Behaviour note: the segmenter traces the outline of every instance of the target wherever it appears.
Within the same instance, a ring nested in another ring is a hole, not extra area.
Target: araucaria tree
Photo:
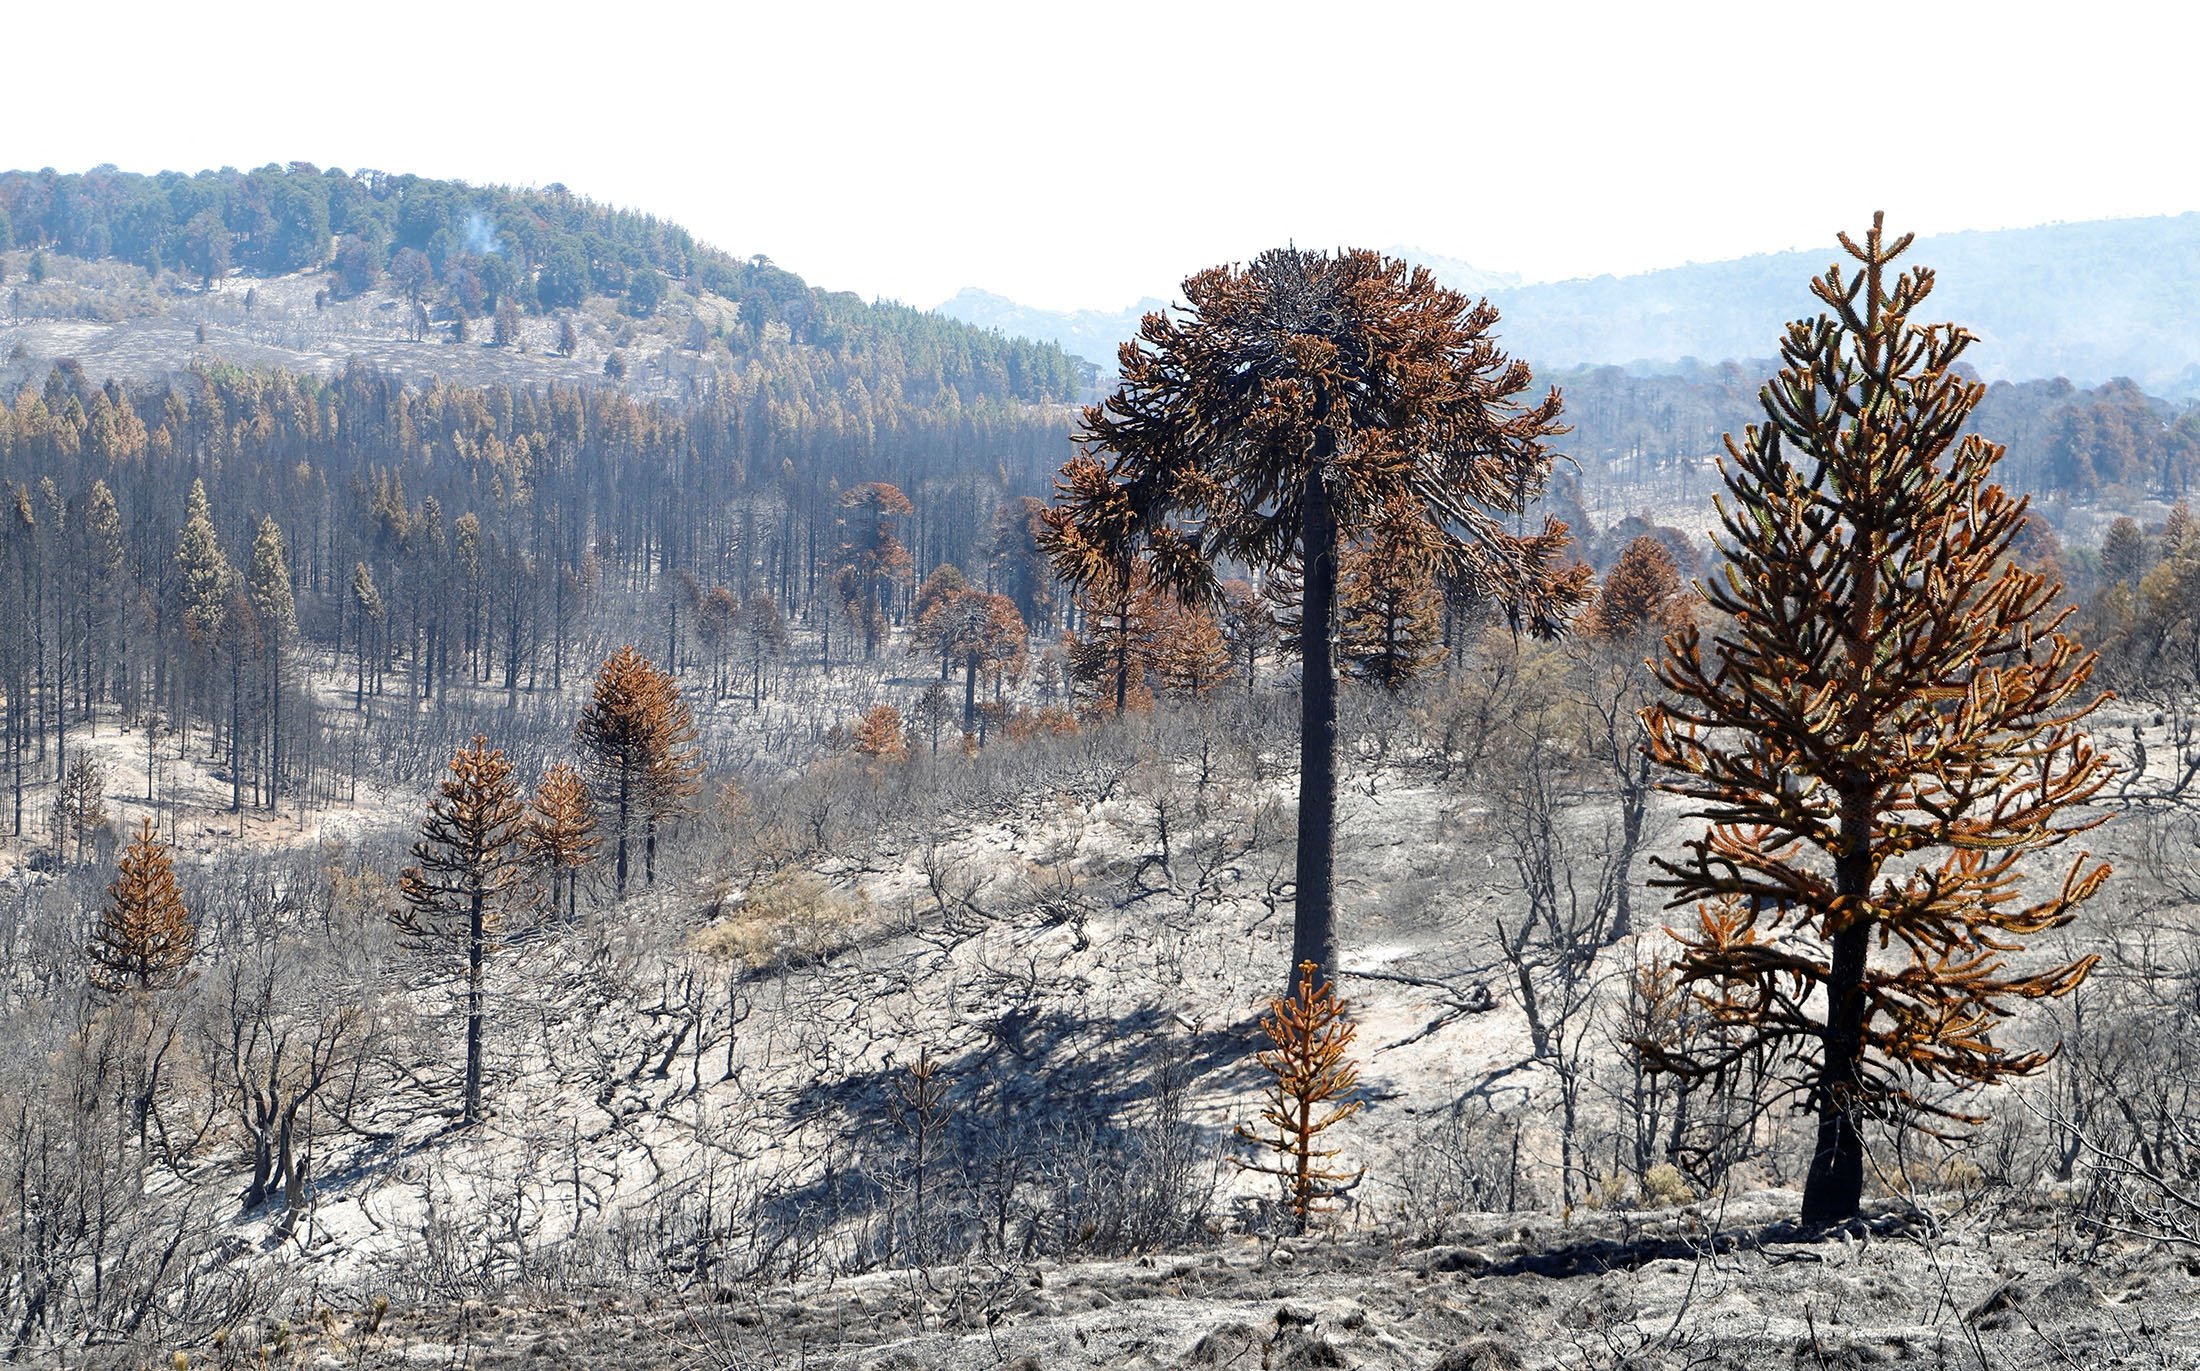
[[[1304,568],[1302,736],[1293,963],[1335,970],[1334,845],[1337,734],[1336,615],[1339,550],[1380,523],[1395,525],[1403,562],[1460,580],[1507,606],[1518,626],[1554,635],[1585,594],[1586,572],[1567,567],[1565,526],[1550,520],[1524,534],[1510,524],[1542,494],[1551,460],[1545,441],[1561,431],[1557,393],[1521,405],[1531,373],[1493,340],[1496,309],[1440,287],[1426,271],[1366,250],[1326,254],[1279,248],[1242,267],[1214,267],[1185,281],[1186,309],[1146,315],[1138,341],[1122,347],[1120,390],[1084,415],[1083,452],[1065,467],[1055,507],[1045,513],[1043,542],[1059,573],[1078,589],[1127,585],[1139,559],[1178,597],[1219,607],[1218,563]]]
[[[893,587],[908,580],[913,566],[911,555],[896,533],[897,521],[914,513],[914,505],[897,486],[882,482],[868,482],[845,491],[839,503],[850,512],[843,519],[843,540],[835,560],[835,569],[848,614],[862,632],[866,658],[875,657],[877,644],[887,621],[887,601]]]
[[[598,843],[594,807],[585,779],[572,766],[557,764],[550,767],[530,799],[526,823],[520,841],[529,860],[549,878],[549,901],[553,912],[561,912],[569,922],[576,916],[579,869],[593,860]]]
[[[855,727],[850,749],[877,768],[906,760],[908,751],[904,722],[900,712],[890,705],[882,704],[873,707],[864,714]]]
[[[680,811],[697,790],[700,768],[695,722],[674,678],[628,644],[604,662],[576,726],[576,737],[600,801],[609,807],[615,842],[615,887],[623,896],[629,872],[629,836],[638,818],[644,831],[645,878],[653,882],[655,843],[660,826]]]
[[[520,844],[525,813],[509,761],[478,734],[454,756],[423,823],[421,840],[412,847],[414,863],[401,872],[400,890],[405,906],[393,917],[402,935],[422,950],[441,953],[455,945],[463,960],[466,1036],[462,1118],[469,1125],[480,1119],[486,967],[503,904],[522,874]]]
[[[1657,674],[1671,697],[1642,716],[1665,789],[1693,801],[1709,828],[1652,880],[1699,914],[1681,941],[1678,969],[1712,1026],[1703,1045],[1684,1055],[1650,1049],[1652,1065],[1705,1076],[1757,1053],[1785,1054],[1817,1120],[1802,1209],[1806,1223],[1837,1223],[1858,1214],[1863,1180],[1863,1121],[1896,1114],[1923,1128],[1971,1121],[1916,1088],[1926,1083],[1976,1085],[2037,1069],[2047,1054],[1998,1046],[1993,1031],[2021,1000],[2067,994],[2095,960],[2012,969],[2007,960],[2027,939],[2066,924],[2106,879],[2108,868],[2080,854],[2044,899],[2023,898],[2027,861],[2098,821],[2075,810],[2101,788],[2109,768],[2078,723],[2098,702],[2085,691],[2094,658],[2061,632],[2060,586],[2010,558],[2027,506],[1988,480],[2002,449],[1960,430],[1985,390],[1954,369],[1971,336],[1959,327],[1912,322],[1934,281],[1929,269],[1887,270],[1912,240],[1884,241],[1878,215],[1862,245],[1840,238],[1860,267],[1846,277],[1837,265],[1811,285],[1827,312],[1787,327],[1781,370],[1761,394],[1767,422],[1730,441],[1720,510],[1726,566],[1702,591],[1724,623],[1708,645],[1693,626],[1672,635]]]
[[[165,988],[180,979],[196,952],[196,927],[178,889],[167,845],[159,841],[153,820],[143,819],[133,839],[118,857],[118,869],[89,948],[92,984],[108,991]]]
[[[979,675],[1017,666],[1026,651],[1027,629],[1014,601],[1007,596],[967,589],[941,596],[920,616],[916,634],[921,644],[940,652],[944,660],[961,665],[965,673],[963,726],[966,732],[976,730],[976,692]]]
[[[1385,541],[1380,538],[1346,550],[1341,566],[1339,644],[1344,669],[1357,678],[1397,692],[1441,657],[1441,591],[1426,572],[1390,557]]]
[[[1361,1102],[1350,1098],[1358,1084],[1358,1069],[1349,1052],[1356,1033],[1345,1002],[1336,995],[1333,984],[1320,982],[1312,963],[1302,963],[1294,994],[1274,1000],[1260,1025],[1271,1046],[1258,1054],[1258,1062],[1271,1075],[1263,1096],[1262,1120],[1271,1132],[1240,1126],[1236,1136],[1269,1154],[1268,1158],[1240,1164],[1280,1178],[1297,1227],[1302,1230],[1312,1214],[1358,1180],[1362,1172],[1341,1170],[1335,1161],[1341,1149],[1322,1146],[1324,1132],[1361,1110]]]
[[[1681,575],[1669,549],[1658,539],[1647,534],[1632,540],[1622,552],[1601,586],[1591,609],[1590,624],[1594,636],[1610,640],[1623,640],[1653,630],[1677,626],[1684,615]]]

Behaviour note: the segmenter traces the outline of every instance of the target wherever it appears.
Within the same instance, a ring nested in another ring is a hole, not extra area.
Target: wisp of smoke
[[[477,211],[469,214],[465,228],[465,238],[467,250],[476,255],[496,255],[501,252],[501,246],[497,240],[493,226],[483,214]]]

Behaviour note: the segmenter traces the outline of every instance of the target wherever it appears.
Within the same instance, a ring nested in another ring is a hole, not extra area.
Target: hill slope
[[[187,364],[198,326],[241,325],[212,343],[242,345],[250,360],[330,370],[361,345],[391,341],[512,342],[571,362],[585,352],[597,373],[613,351],[635,364],[670,353],[719,358],[723,371],[789,352],[880,390],[958,404],[987,399],[1030,404],[1074,397],[1080,373],[1057,347],[1012,339],[905,307],[819,289],[761,257],[738,259],[655,217],[596,204],[561,187],[515,189],[294,163],[257,169],[144,176],[103,167],[84,174],[0,171],[0,262],[11,320],[113,325],[132,319],[173,321],[178,327],[115,340],[78,328],[11,339],[30,356],[46,345],[119,353],[135,372]],[[209,310],[207,296],[230,295],[235,306],[273,280],[291,284],[266,296],[269,305],[305,303],[335,319],[296,319],[279,329]],[[641,382],[685,381],[677,356]],[[401,359],[383,356],[378,365],[408,371]],[[450,372],[448,355],[429,365]]]

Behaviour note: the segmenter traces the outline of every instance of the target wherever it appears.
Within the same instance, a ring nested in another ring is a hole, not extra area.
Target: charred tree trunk
[[[273,1189],[275,1166],[275,1152],[267,1118],[268,1108],[263,1104],[255,1101],[252,1125],[252,1177],[240,1203],[247,1213],[264,1202]]]
[[[306,1163],[297,1156],[297,1118],[302,1101],[293,1099],[284,1112],[278,1137],[277,1171],[280,1178],[286,1209],[294,1219],[305,1203]]]
[[[615,874],[615,890],[622,899],[627,886],[629,866],[628,861],[628,838],[631,807],[631,767],[621,767],[617,808],[617,832]]]
[[[1334,454],[1334,437],[1325,430],[1317,434],[1315,458],[1305,479],[1301,538],[1304,572],[1300,642],[1302,665],[1302,726],[1293,949],[1284,994],[1291,993],[1303,963],[1313,963],[1319,976],[1333,978],[1336,968],[1334,889],[1334,836],[1338,710],[1333,631],[1337,577],[1335,520],[1324,481],[1329,460]]]
[[[229,763],[232,791],[231,812],[241,814],[243,809],[242,798],[242,648],[232,648],[230,654],[230,678]]]
[[[1613,920],[1606,937],[1607,942],[1616,943],[1633,935],[1631,899],[1632,875],[1636,856],[1641,846],[1651,782],[1651,757],[1646,749],[1637,746],[1623,758],[1619,770],[1621,781],[1619,792],[1621,823],[1620,851],[1616,854],[1617,874]]]
[[[280,772],[282,762],[281,739],[281,665],[280,646],[270,646],[269,653],[268,692],[269,719],[268,776],[266,788],[266,807],[271,814],[278,808]]]
[[[487,953],[486,898],[478,892],[471,897],[469,909],[466,982],[466,1032],[463,1122],[469,1126],[479,1121],[481,1113],[483,1031],[484,1025],[484,966]]]
[[[1834,1224],[1853,1218],[1860,1212],[1863,1184],[1862,1141],[1857,1110],[1863,1019],[1862,979],[1869,929],[1861,926],[1838,934],[1833,943],[1824,1065],[1817,1091],[1819,1116],[1814,1150],[1806,1181],[1801,1217],[1805,1224]]]
[[[1814,1093],[1818,1117],[1815,1144],[1806,1180],[1800,1216],[1804,1223],[1819,1225],[1842,1223],[1860,1214],[1863,1184],[1863,1150],[1858,1114],[1866,1007],[1862,991],[1871,925],[1860,920],[1833,933],[1826,986],[1827,1005],[1820,1076]],[[1870,796],[1848,796],[1843,803],[1843,827],[1851,848],[1836,861],[1836,893],[1849,908],[1859,908],[1868,895],[1871,875],[1869,851]]]

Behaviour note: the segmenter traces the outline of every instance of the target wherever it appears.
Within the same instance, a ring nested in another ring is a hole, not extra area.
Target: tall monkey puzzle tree
[[[844,536],[834,564],[849,614],[861,630],[867,659],[875,657],[877,645],[887,620],[887,602],[893,587],[909,580],[914,561],[897,534],[897,521],[914,513],[914,505],[899,487],[883,482],[870,482],[851,488],[840,497],[840,504],[850,512],[843,522]]]
[[[1781,371],[1760,394],[1767,421],[1729,442],[1720,512],[1727,566],[1702,592],[1727,623],[1708,646],[1693,626],[1671,635],[1657,674],[1672,698],[1643,712],[1652,756],[1671,773],[1661,787],[1695,802],[1709,829],[1676,860],[1653,859],[1673,905],[1697,904],[1697,928],[1680,937],[1679,971],[1711,1023],[1706,1046],[1685,1055],[1648,1049],[1653,1066],[1705,1075],[1767,1049],[1790,1056],[1818,1120],[1801,1217],[1822,1225],[1857,1215],[1863,1183],[1862,1121],[1887,1110],[1955,1124],[1974,1121],[1912,1091],[1920,1081],[1970,1086],[2037,1069],[2049,1054],[2001,1048],[1992,1033],[2019,1000],[2065,995],[2090,972],[2094,958],[2017,973],[2005,960],[2026,939],[2068,923],[2109,873],[2081,853],[2052,894],[2028,904],[2020,893],[2026,860],[2098,822],[2070,811],[2100,790],[2110,768],[2078,723],[2099,701],[2083,695],[2095,659],[2059,630],[2061,586],[2009,559],[2027,508],[1988,479],[2003,449],[1960,431],[1985,390],[1953,370],[1972,335],[1953,325],[1910,322],[1934,283],[1924,267],[1887,277],[1912,238],[1885,242],[1877,214],[1863,244],[1839,239],[1860,267],[1846,278],[1837,264],[1811,286],[1828,313],[1787,326]]]
[[[1407,510],[1398,555],[1414,565],[1460,577],[1509,606],[1521,627],[1553,635],[1584,595],[1585,574],[1565,566],[1566,529],[1552,520],[1524,535],[1507,525],[1542,493],[1551,462],[1545,441],[1562,431],[1556,391],[1529,405],[1516,400],[1532,381],[1527,365],[1502,353],[1492,336],[1497,310],[1439,286],[1426,271],[1363,249],[1329,254],[1285,248],[1197,274],[1183,283],[1188,305],[1176,316],[1154,312],[1120,353],[1121,387],[1106,403],[1085,410],[1080,453],[1064,469],[1055,506],[1044,514],[1042,541],[1061,576],[1080,590],[1129,583],[1137,561],[1180,598],[1220,606],[1216,562],[1304,567],[1302,734],[1293,968],[1309,961],[1327,975],[1335,971],[1334,858],[1337,726],[1335,627],[1339,550],[1387,511]]]
[[[946,596],[930,606],[918,623],[918,640],[964,668],[965,676],[963,729],[968,733],[976,730],[976,691],[979,674],[1018,669],[1027,649],[1027,628],[1012,598],[966,588]]]
[[[529,800],[527,817],[519,841],[529,861],[548,874],[550,907],[571,923],[577,913],[577,885],[580,868],[593,860],[598,843],[594,804],[585,780],[577,770],[563,763],[551,766]]]

